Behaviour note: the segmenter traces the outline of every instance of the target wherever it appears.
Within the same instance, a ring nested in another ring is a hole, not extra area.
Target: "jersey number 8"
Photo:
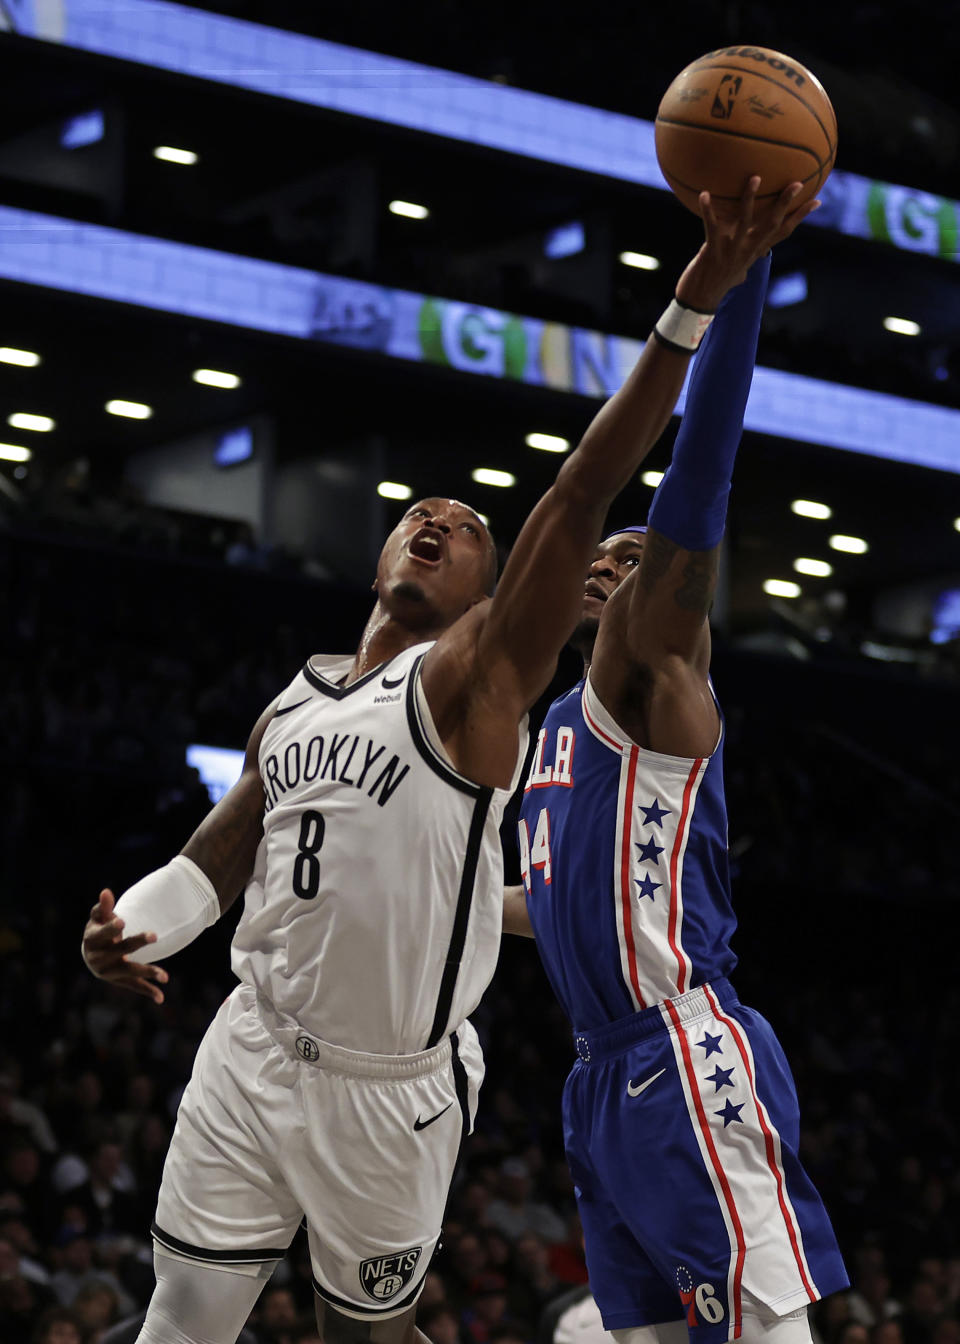
[[[317,854],[323,843],[325,828],[324,817],[318,811],[308,810],[302,814],[298,842],[298,853],[294,863],[292,884],[295,895],[301,899],[308,900],[315,898],[319,891],[321,871]]]

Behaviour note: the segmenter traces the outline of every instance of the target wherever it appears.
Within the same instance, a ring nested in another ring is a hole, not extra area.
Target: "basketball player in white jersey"
[[[675,404],[689,360],[712,311],[759,257],[807,212],[789,212],[794,188],[754,225],[755,177],[745,193],[736,227],[720,226],[704,201],[705,242],[678,282],[677,294],[621,391],[601,410],[520,533],[494,596],[495,548],[476,512],[457,501],[436,496],[411,507],[388,538],[378,561],[375,606],[355,655],[313,658],[261,717],[250,736],[242,776],[169,865],[141,880],[117,901],[104,890],[84,931],[83,955],[94,974],[162,1002],[166,972],[152,963],[184,947],[247,890],[231,958],[240,983],[220,1010],[200,1047],[167,1158],[153,1231],[157,1284],[140,1337],[142,1344],[231,1344],[305,1215],[309,1233],[320,1329],[326,1344],[404,1344],[415,1337],[415,1302],[436,1244],[459,1145],[472,1124],[483,1067],[475,1033],[467,1020],[494,971],[500,934],[502,878],[498,824],[524,754],[526,712],[550,680],[559,651],[578,621],[584,579],[608,507],[660,434]]]

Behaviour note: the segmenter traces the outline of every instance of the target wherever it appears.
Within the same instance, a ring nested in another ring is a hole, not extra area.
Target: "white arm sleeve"
[[[157,941],[129,954],[131,962],[152,963],[170,956],[189,944],[206,928],[216,922],[221,912],[216,891],[206,874],[189,858],[179,854],[165,866],[137,882],[120,897],[114,912],[124,921],[123,938],[149,932],[157,933]]]

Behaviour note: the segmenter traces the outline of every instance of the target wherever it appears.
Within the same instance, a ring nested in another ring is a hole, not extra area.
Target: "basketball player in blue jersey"
[[[774,212],[753,223],[754,177],[734,227],[719,226],[704,202],[705,242],[678,282],[677,294],[622,390],[601,410],[520,533],[494,596],[495,548],[476,512],[455,500],[431,497],[411,507],[385,542],[376,572],[376,602],[355,655],[313,658],[262,716],[251,734],[240,780],[168,865],[141,880],[118,900],[104,890],[84,931],[83,955],[94,974],[161,1001],[166,972],[153,963],[188,944],[245,890],[244,912],[233,942],[232,963],[240,982],[216,1016],[200,1047],[166,1161],[153,1230],[157,1284],[140,1337],[141,1344],[232,1344],[305,1214],[308,1226],[320,1330],[326,1344],[406,1344],[415,1337],[415,1305],[435,1246],[461,1137],[471,1126],[484,1065],[469,1017],[493,973],[500,938],[502,878],[498,824],[524,756],[526,711],[547,684],[580,610],[583,579],[608,507],[663,430],[678,396],[687,361],[715,307],[772,243],[791,232],[808,208],[789,209],[797,187],[785,191]]]
[[[578,1194],[591,1286],[606,1326],[621,1344],[664,1344],[741,1339],[748,1344],[810,1344],[806,1305],[848,1283],[828,1217],[798,1159],[798,1109],[787,1061],[767,1022],[739,1002],[727,978],[734,965],[722,759],[723,724],[709,677],[711,607],[732,473],[755,357],[770,258],[762,258],[721,306],[696,358],[673,458],[652,502],[647,525],[621,529],[601,542],[586,573],[582,617],[573,639],[584,660],[584,678],[550,707],[533,756],[519,823],[523,886],[506,891],[504,929],[534,935],[548,976],[573,1026],[577,1056],[563,1098],[564,1141]]]

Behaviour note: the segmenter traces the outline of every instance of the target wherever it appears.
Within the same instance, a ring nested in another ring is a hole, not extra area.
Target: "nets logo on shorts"
[[[418,1246],[392,1255],[372,1258],[360,1263],[359,1274],[361,1285],[366,1294],[377,1301],[384,1302],[396,1296],[411,1280],[422,1253],[422,1247]]]

